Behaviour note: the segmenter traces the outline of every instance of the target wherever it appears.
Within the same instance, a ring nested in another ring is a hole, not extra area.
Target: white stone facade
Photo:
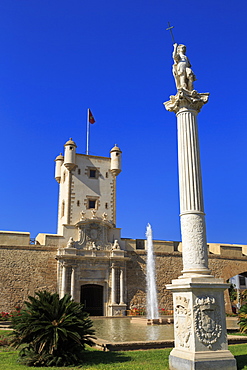
[[[61,155],[56,158],[56,179],[59,183],[58,229],[58,234],[63,236],[63,225],[74,225],[84,217],[89,218],[93,216],[98,217],[103,217],[115,225],[116,222],[116,176],[121,172],[121,162],[116,162],[116,154],[120,154],[117,158],[121,158],[121,152],[119,148],[115,151],[111,153],[113,158],[85,155],[75,153],[76,144],[71,140],[65,144],[65,157],[63,162]],[[69,150],[72,152],[70,156],[67,154]],[[67,143],[74,143],[73,145],[67,145]]]

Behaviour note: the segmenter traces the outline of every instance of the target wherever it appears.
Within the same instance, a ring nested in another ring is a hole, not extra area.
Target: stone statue
[[[72,237],[70,237],[67,244],[67,248],[74,248],[74,245],[75,243]]]
[[[193,82],[197,79],[191,68],[191,65],[189,60],[187,56],[185,55],[186,51],[186,46],[182,44],[179,44],[179,46],[176,42],[174,45],[173,57],[174,61],[173,68],[173,74],[174,76],[177,89],[185,89],[189,91],[193,91],[194,90],[193,86]]]
[[[116,249],[120,250],[120,246],[117,239],[115,239],[114,242],[112,249],[112,250]]]

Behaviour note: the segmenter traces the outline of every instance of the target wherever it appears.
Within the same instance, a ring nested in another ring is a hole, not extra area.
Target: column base
[[[212,276],[211,274],[211,270],[207,269],[208,268],[202,269],[197,268],[199,269],[195,269],[183,270],[181,271],[182,275],[178,278],[191,277],[198,277],[202,276],[203,277],[214,278],[213,274]]]
[[[190,353],[175,349],[173,349],[169,357],[169,369],[172,370],[213,370],[217,369],[226,370],[236,370],[237,368],[235,359],[232,354],[228,350],[224,351],[204,352]]]

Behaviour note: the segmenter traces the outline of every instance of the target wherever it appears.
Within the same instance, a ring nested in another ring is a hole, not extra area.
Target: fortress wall
[[[55,259],[57,248],[47,247],[41,247],[33,245],[19,246],[4,246],[0,245],[0,258],[1,262],[0,267],[0,311],[11,311],[16,305],[22,305],[24,300],[27,300],[28,295],[33,295],[35,291],[42,289],[46,289],[50,291],[56,291],[57,269],[57,262]]]
[[[55,259],[57,252],[57,246],[47,245],[22,245],[30,237],[24,233],[17,233],[18,243],[11,243],[11,238],[16,236],[16,232],[9,235],[5,233],[4,245],[0,243],[0,256],[1,260],[0,269],[0,311],[11,311],[16,305],[20,304],[36,291],[40,289],[46,289],[50,291],[55,291],[57,286],[57,263]],[[172,297],[170,292],[165,289],[166,284],[170,284],[172,279],[176,279],[181,274],[182,264],[181,243],[166,241],[154,241],[154,245],[156,260],[157,284],[159,297],[159,307],[167,309],[172,309]],[[145,305],[145,297],[146,283],[145,279],[146,271],[146,259],[145,240],[126,239],[122,239],[122,243],[125,244],[126,253],[130,260],[127,264],[126,273],[126,302],[128,306],[134,301],[141,305]],[[221,277],[225,280],[240,273],[247,271],[247,255],[246,257],[247,246],[218,244],[209,244],[209,266],[214,276]],[[51,239],[60,239],[52,236],[51,234]],[[142,249],[136,249],[137,244]],[[225,299],[229,302],[227,295]]]
[[[160,251],[155,253],[157,285],[159,307],[168,310],[172,310],[172,296],[171,292],[165,289],[166,284],[170,284],[172,280],[177,278],[181,275],[182,267],[182,254],[178,252],[169,253]],[[141,251],[138,250],[127,253],[130,260],[127,264],[127,301],[128,307],[132,302],[132,304],[145,306],[145,297],[146,283],[145,279],[146,259],[146,251]],[[224,247],[222,254],[209,254],[209,267],[215,277],[222,278],[226,281],[231,277],[241,273],[247,271],[247,257],[239,252],[239,245],[236,249],[236,254],[234,255],[232,246],[228,246],[231,253],[226,254],[227,246]],[[225,297],[227,311],[230,311],[230,305],[229,296],[226,290]]]

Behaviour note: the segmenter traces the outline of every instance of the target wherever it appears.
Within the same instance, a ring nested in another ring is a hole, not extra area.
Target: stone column
[[[111,266],[112,277],[111,286],[112,284],[111,297],[111,304],[116,304],[116,281],[115,266],[113,262]]]
[[[61,287],[61,299],[66,293],[66,286],[67,270],[67,266],[64,262],[62,265],[62,272]]]
[[[175,347],[169,357],[170,370],[209,369],[236,370],[236,361],[228,349],[227,344],[224,298],[224,290],[229,286],[221,279],[217,279],[212,276],[208,267],[208,256],[206,238],[205,217],[204,212],[199,148],[197,128],[197,115],[202,107],[208,100],[208,94],[204,94],[179,88],[176,95],[170,97],[170,101],[164,103],[167,110],[176,113],[178,130],[178,156],[180,200],[180,216],[182,240],[183,266],[182,275],[166,287],[173,292],[174,324]]]
[[[122,268],[120,268],[120,305],[123,305],[124,303],[124,269]]]
[[[179,182],[180,194],[180,215],[183,252],[183,274],[189,274],[193,273],[202,274],[209,274],[208,265],[208,256],[206,240],[205,220],[203,200],[202,184],[200,162],[200,157],[197,128],[197,115],[198,103],[193,109],[183,106],[177,113],[178,139]]]
[[[70,293],[73,300],[75,299],[75,266],[72,266],[71,277],[71,291]]]

